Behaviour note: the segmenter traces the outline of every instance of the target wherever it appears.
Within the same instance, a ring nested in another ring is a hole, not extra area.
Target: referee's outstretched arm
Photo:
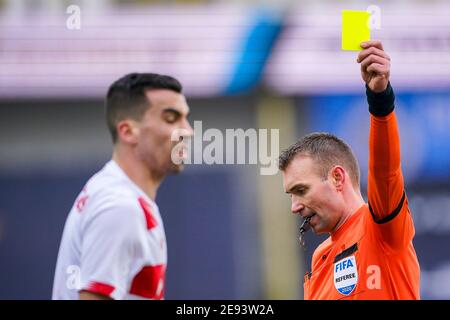
[[[390,58],[384,51],[381,41],[369,41],[362,45],[363,49],[358,56],[358,61],[361,65],[362,78],[366,83],[366,91],[371,117],[370,125],[369,150],[368,197],[370,211],[374,222],[378,226],[380,241],[386,244],[386,250],[395,250],[403,248],[410,243],[414,235],[414,225],[409,210],[401,167],[399,130],[394,109],[395,94],[389,82],[390,74]]]

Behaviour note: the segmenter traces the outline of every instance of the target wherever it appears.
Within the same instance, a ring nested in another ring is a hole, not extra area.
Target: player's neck
[[[126,152],[122,152],[116,149],[113,153],[112,159],[115,161],[128,177],[135,184],[155,202],[157,191],[164,177],[159,177],[148,169],[142,162],[134,158],[132,154]]]

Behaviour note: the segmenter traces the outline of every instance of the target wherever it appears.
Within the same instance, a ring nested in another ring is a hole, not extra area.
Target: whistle
[[[311,217],[306,217],[308,218],[305,218],[301,226],[300,227],[300,238],[299,236],[300,243],[302,247],[306,247],[305,246],[304,234],[307,232],[311,229],[311,225],[309,223],[311,219]]]

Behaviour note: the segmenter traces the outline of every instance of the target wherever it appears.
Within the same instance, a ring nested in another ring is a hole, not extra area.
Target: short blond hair
[[[334,166],[339,165],[343,167],[348,173],[354,187],[359,189],[360,185],[360,170],[358,162],[352,150],[348,144],[334,135],[327,133],[316,132],[307,135],[303,137],[298,141],[280,154],[279,159],[279,169],[284,172],[294,158],[298,156],[309,156],[318,165],[318,173],[323,179],[327,179],[328,173]]]

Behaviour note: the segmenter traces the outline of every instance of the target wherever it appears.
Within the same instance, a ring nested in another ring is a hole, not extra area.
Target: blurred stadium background
[[[0,299],[49,299],[59,243],[65,219],[75,198],[87,179],[110,158],[111,144],[103,118],[103,97],[111,81],[129,72],[160,72],[178,77],[184,85],[192,111],[191,121],[202,120],[204,128],[280,128],[280,147],[284,148],[304,134],[313,131],[330,131],[349,141],[358,156],[366,180],[368,117],[363,87],[354,53],[340,52],[340,11],[344,9],[366,10],[369,5],[379,5],[381,9],[381,30],[373,30],[373,38],[382,39],[393,61],[392,82],[396,90],[401,132],[404,175],[417,230],[415,244],[422,270],[422,296],[426,299],[450,299],[450,52],[450,6],[448,1],[328,1],[252,0],[116,1],[1,0],[0,9]],[[280,176],[259,176],[259,167],[248,165],[190,165],[181,176],[169,178],[163,185],[157,200],[164,218],[169,248],[167,299],[298,299],[302,297],[302,278],[309,266],[312,250],[321,239],[308,234],[308,249],[304,252],[297,242],[299,218],[291,215],[289,198],[283,193]],[[73,3],[81,8],[81,28],[72,30],[65,25],[69,17],[65,10]]]

